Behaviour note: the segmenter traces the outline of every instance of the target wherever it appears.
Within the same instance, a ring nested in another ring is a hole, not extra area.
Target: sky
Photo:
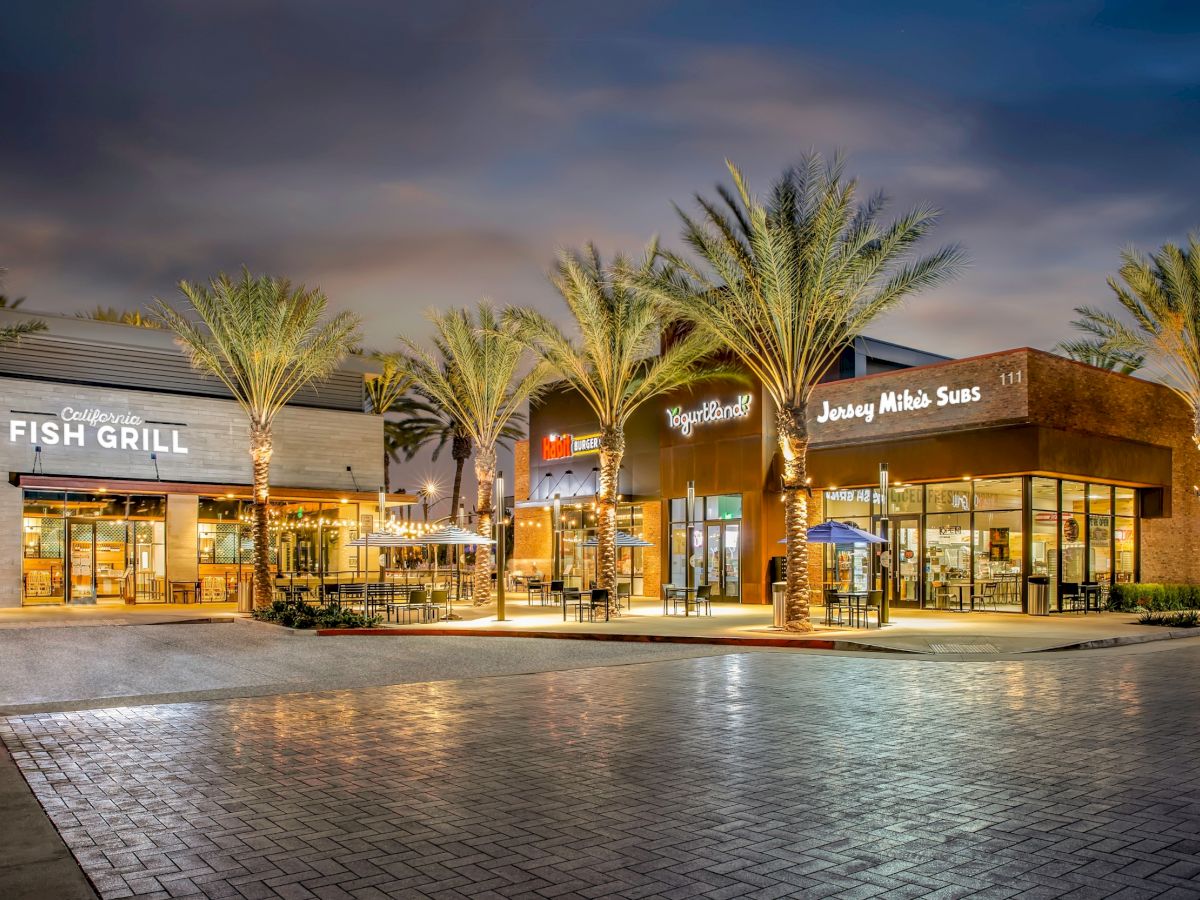
[[[5,292],[44,312],[143,307],[152,297],[175,298],[177,282],[245,266],[324,288],[332,307],[360,313],[371,345],[392,350],[398,334],[424,335],[423,311],[490,298],[558,313],[561,305],[544,277],[558,250],[594,240],[604,253],[638,251],[653,234],[678,247],[677,212],[725,180],[724,159],[735,160],[758,191],[807,151],[844,152],[865,193],[883,188],[897,214],[920,202],[938,206],[944,215],[930,244],[961,242],[972,262],[956,282],[912,299],[870,330],[876,336],[956,357],[1025,345],[1048,348],[1069,335],[1073,307],[1109,302],[1105,280],[1125,245],[1151,249],[1200,227],[1200,4],[1180,2],[720,2],[397,2],[393,0],[123,0],[119,3],[6,3],[0,30],[0,266],[7,269]]]

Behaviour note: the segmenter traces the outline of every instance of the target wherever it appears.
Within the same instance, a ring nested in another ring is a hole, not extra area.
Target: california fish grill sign
[[[10,444],[25,443],[33,446],[94,447],[104,449],[185,455],[190,452],[181,439],[179,427],[172,427],[171,423],[149,422],[127,410],[114,410],[95,407],[80,408],[65,406],[57,413],[25,413],[25,418],[16,413],[9,422],[8,439]]]

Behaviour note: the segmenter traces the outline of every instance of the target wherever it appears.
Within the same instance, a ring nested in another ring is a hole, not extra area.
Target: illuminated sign
[[[77,409],[67,406],[48,422],[31,419],[10,419],[8,436],[10,443],[26,442],[31,445],[88,447],[94,445],[104,449],[162,453],[187,454],[189,449],[181,443],[179,429],[153,427],[140,417],[129,412],[114,412],[97,408]]]
[[[691,410],[683,411],[681,407],[672,407],[667,410],[667,414],[669,427],[679,430],[684,437],[689,436],[697,425],[714,423],[737,418],[743,418],[749,415],[752,398],[750,394],[740,395],[733,404],[723,404],[718,400],[710,400]]]
[[[542,437],[542,458],[546,461],[550,461],[569,458],[574,456],[598,452],[600,443],[600,434],[593,434],[576,437],[570,434],[557,435],[557,433]]]
[[[981,388],[977,386],[953,388],[944,385],[937,388],[932,396],[923,389],[898,391],[890,390],[881,393],[878,402],[851,403],[833,406],[826,400],[822,401],[823,408],[816,418],[816,423],[823,424],[829,422],[858,419],[870,424],[879,415],[914,412],[934,406],[941,407],[976,403],[981,400]]]

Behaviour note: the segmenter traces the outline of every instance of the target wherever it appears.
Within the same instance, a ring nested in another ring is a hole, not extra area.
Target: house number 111
[[[1022,382],[1022,371],[1018,370],[1006,372],[1001,374],[1000,378],[1002,386],[1011,386]]]

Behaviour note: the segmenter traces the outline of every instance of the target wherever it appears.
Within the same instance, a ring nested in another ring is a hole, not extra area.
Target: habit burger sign
[[[544,461],[552,461],[568,458],[579,455],[598,452],[600,441],[600,434],[595,434],[576,437],[570,434],[557,435],[557,433],[542,437],[542,457]]]

